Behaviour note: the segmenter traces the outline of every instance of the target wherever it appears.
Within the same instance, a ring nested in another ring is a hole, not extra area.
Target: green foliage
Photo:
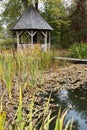
[[[76,58],[82,58],[87,59],[87,44],[85,43],[79,43],[81,44],[76,43],[78,44],[73,44],[69,50],[70,50],[69,56]]]
[[[41,0],[40,2],[43,2],[43,10],[40,10],[41,12],[44,17],[53,28],[55,30],[52,33],[52,43],[55,44],[59,44],[61,47],[63,44],[63,47],[68,45],[66,45],[67,43],[67,39],[69,38],[65,37],[68,35],[65,35],[68,30],[70,23],[70,21],[67,16],[67,12],[63,4],[62,0],[53,0],[55,1],[49,0]],[[8,2],[3,5],[3,6],[5,10],[2,14],[1,17],[2,17],[1,24],[2,22],[2,26],[4,22],[7,26],[6,30],[4,31],[7,31],[7,34],[11,35],[11,32],[9,31],[14,24],[15,22],[23,12],[25,9],[30,3],[30,1],[32,1],[32,3],[34,6],[37,1],[39,5],[39,2],[40,1],[34,0],[35,1],[29,0],[19,0],[21,1],[15,0],[16,1],[12,0],[9,0]]]
[[[50,67],[51,67],[55,60],[54,59],[54,52],[44,52],[40,54],[40,60],[41,60],[40,64],[40,68],[45,69],[49,68]]]
[[[72,6],[70,8],[70,18],[72,22],[71,23],[71,27],[70,32],[71,30],[72,34],[71,36],[73,37],[73,42],[79,42],[86,41],[87,39],[87,35],[86,37],[87,31],[87,6],[86,2],[87,2],[86,0],[78,0],[76,1],[72,0],[73,2],[72,1]]]
[[[21,13],[23,9],[23,7],[21,1],[15,0],[16,1],[10,0],[7,2],[3,3],[3,6],[5,9],[4,13],[3,11],[1,18],[2,16],[2,22],[4,22],[5,24],[5,21],[8,26],[11,25],[12,25],[12,22],[13,24],[16,19],[17,21],[17,16],[18,18]]]
[[[57,46],[57,44],[62,47],[66,46],[68,37],[67,37],[68,35],[66,34],[69,29],[68,30],[70,23],[70,21],[67,16],[67,12],[63,4],[62,0],[57,0],[51,1],[53,0],[46,0],[48,1],[44,1],[44,7],[45,5],[44,9],[45,8],[43,13],[42,14],[44,17],[52,27],[53,27],[54,31],[52,31],[52,44],[54,45],[56,44]]]
[[[8,30],[10,30],[12,26],[19,17],[23,12],[28,5],[30,5],[30,1],[33,5],[36,5],[36,1],[39,5],[39,2],[42,2],[43,4],[43,8],[44,9],[40,10],[43,17],[47,20],[49,24],[53,27],[54,31],[52,31],[52,43],[54,47],[54,45],[57,47],[67,48],[72,44],[75,42],[79,42],[86,41],[87,39],[87,35],[86,37],[87,31],[87,7],[86,0],[82,1],[81,0],[77,1],[72,0],[72,5],[68,8],[65,7],[63,2],[61,1],[63,0],[53,0],[55,1],[49,0],[40,0],[42,1],[34,0],[14,0],[10,0],[7,2],[3,2],[3,4],[2,5],[5,10],[4,11],[1,15],[0,25],[1,31],[3,30],[2,27],[3,24],[7,25],[7,27],[3,33],[7,35],[4,37],[8,36],[7,34],[11,35],[11,32]],[[0,37],[3,38],[2,32],[1,34],[0,32]]]
[[[1,50],[10,49],[13,47],[13,43],[12,39],[8,38],[9,39],[2,40],[4,39],[0,40],[0,48]]]

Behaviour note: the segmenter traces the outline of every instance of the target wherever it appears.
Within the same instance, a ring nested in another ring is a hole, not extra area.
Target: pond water
[[[52,97],[53,101],[52,99],[51,104],[55,104],[53,110],[56,110],[53,112],[53,116],[56,115],[57,115],[58,111],[58,105],[62,107],[62,109],[64,109],[68,107],[72,107],[71,108],[67,115],[65,119],[65,123],[73,117],[74,118],[73,129],[71,130],[87,130],[87,82],[86,84],[74,90],[71,90],[63,89],[59,91],[61,92],[57,93],[52,93]],[[56,123],[52,122],[50,128],[50,130],[53,130],[55,124]]]

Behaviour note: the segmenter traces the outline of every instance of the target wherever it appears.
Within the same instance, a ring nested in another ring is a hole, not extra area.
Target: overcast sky
[[[3,4],[3,2],[8,2],[8,0],[0,0],[0,14],[1,14],[1,12],[3,11],[3,8],[1,6]],[[2,1],[4,1],[2,2]]]

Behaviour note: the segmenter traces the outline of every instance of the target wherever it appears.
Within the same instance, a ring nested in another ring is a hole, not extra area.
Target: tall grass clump
[[[69,52],[70,50],[69,56],[72,57],[76,58],[80,58],[83,59],[81,58],[87,59],[87,43],[78,43],[80,44],[76,43],[78,44],[74,44],[70,47]]]
[[[69,120],[65,126],[65,128],[63,128],[64,126],[64,121],[67,114],[69,110],[69,108],[66,110],[61,114],[61,107],[60,107],[56,121],[55,127],[54,130],[64,130],[62,129],[67,130],[72,130],[73,120]]]
[[[12,39],[8,38],[9,39],[2,40],[4,39],[0,40],[0,48],[2,51],[6,51],[4,50],[9,49],[9,51],[12,47]]]
[[[40,49],[36,47],[31,50],[23,50],[15,52],[15,55],[9,54],[0,54],[0,71],[1,75],[0,80],[1,80],[3,85],[8,89],[8,92],[9,98],[12,98],[12,90],[14,85],[18,86],[22,85],[20,86],[25,86],[24,88],[25,90],[26,86],[30,88],[31,87],[33,87],[37,85],[38,81],[39,81],[40,83],[41,77],[43,70],[45,70],[51,67],[52,66],[54,66],[54,53],[52,52],[41,52],[41,50]],[[15,81],[15,85],[14,83]]]
[[[1,57],[0,62],[0,69],[1,77],[0,77],[3,84],[2,85],[4,84],[8,90],[8,94],[11,99],[12,95],[11,93],[12,87],[12,81],[13,73],[13,69],[11,68],[13,68],[12,64],[13,66],[12,57],[5,55],[7,56],[1,56],[3,57],[0,56]]]
[[[61,107],[59,110],[57,118],[56,116],[52,117],[52,115],[51,117],[52,111],[49,106],[51,105],[49,105],[50,103],[50,97],[48,100],[45,104],[45,106],[40,110],[35,110],[34,107],[35,103],[34,105],[34,97],[33,97],[31,102],[29,106],[29,112],[24,120],[23,116],[22,101],[22,92],[20,88],[19,104],[16,115],[17,118],[16,119],[14,127],[14,130],[18,129],[19,130],[25,130],[23,129],[30,130],[37,130],[37,128],[38,126],[38,130],[49,130],[50,128],[50,124],[56,117],[56,120],[55,125],[53,130],[72,130],[73,121],[71,120],[70,119],[64,127],[64,121],[67,114],[69,110],[70,109],[65,110],[61,115]],[[36,120],[37,121],[34,121],[34,117],[36,113],[37,115],[39,111],[39,114]],[[13,129],[12,127],[9,128]],[[39,128],[38,125],[39,125],[40,125]]]
[[[54,52],[52,51],[50,52],[42,52],[40,55],[40,68],[45,69],[47,69],[53,66],[54,64],[54,60],[55,62],[54,57]]]

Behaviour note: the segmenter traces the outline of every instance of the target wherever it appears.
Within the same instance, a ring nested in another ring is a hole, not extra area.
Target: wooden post
[[[12,32],[12,41],[13,41],[12,45],[13,43],[12,47],[13,57],[15,55],[15,51],[16,49],[14,41],[14,32]]]
[[[45,51],[47,51],[47,32],[46,30],[45,39]]]
[[[21,37],[24,32],[25,31],[21,31],[20,33],[19,31],[19,42],[21,45]]]
[[[49,33],[49,48],[48,48],[50,52],[50,48],[51,36],[50,31]]]
[[[20,43],[21,45],[21,35],[19,38]]]
[[[31,45],[33,45],[33,31],[31,31]]]
[[[43,31],[41,33],[43,34],[45,42],[44,45],[44,51],[47,51],[47,30],[45,34]]]
[[[17,32],[17,51],[19,48],[19,40],[20,42],[19,37],[19,32],[17,30],[16,34]]]
[[[34,37],[37,32],[38,31],[32,32],[34,31],[29,32],[28,30],[28,33],[31,38],[31,44],[35,43],[34,42],[34,38],[33,40]]]

